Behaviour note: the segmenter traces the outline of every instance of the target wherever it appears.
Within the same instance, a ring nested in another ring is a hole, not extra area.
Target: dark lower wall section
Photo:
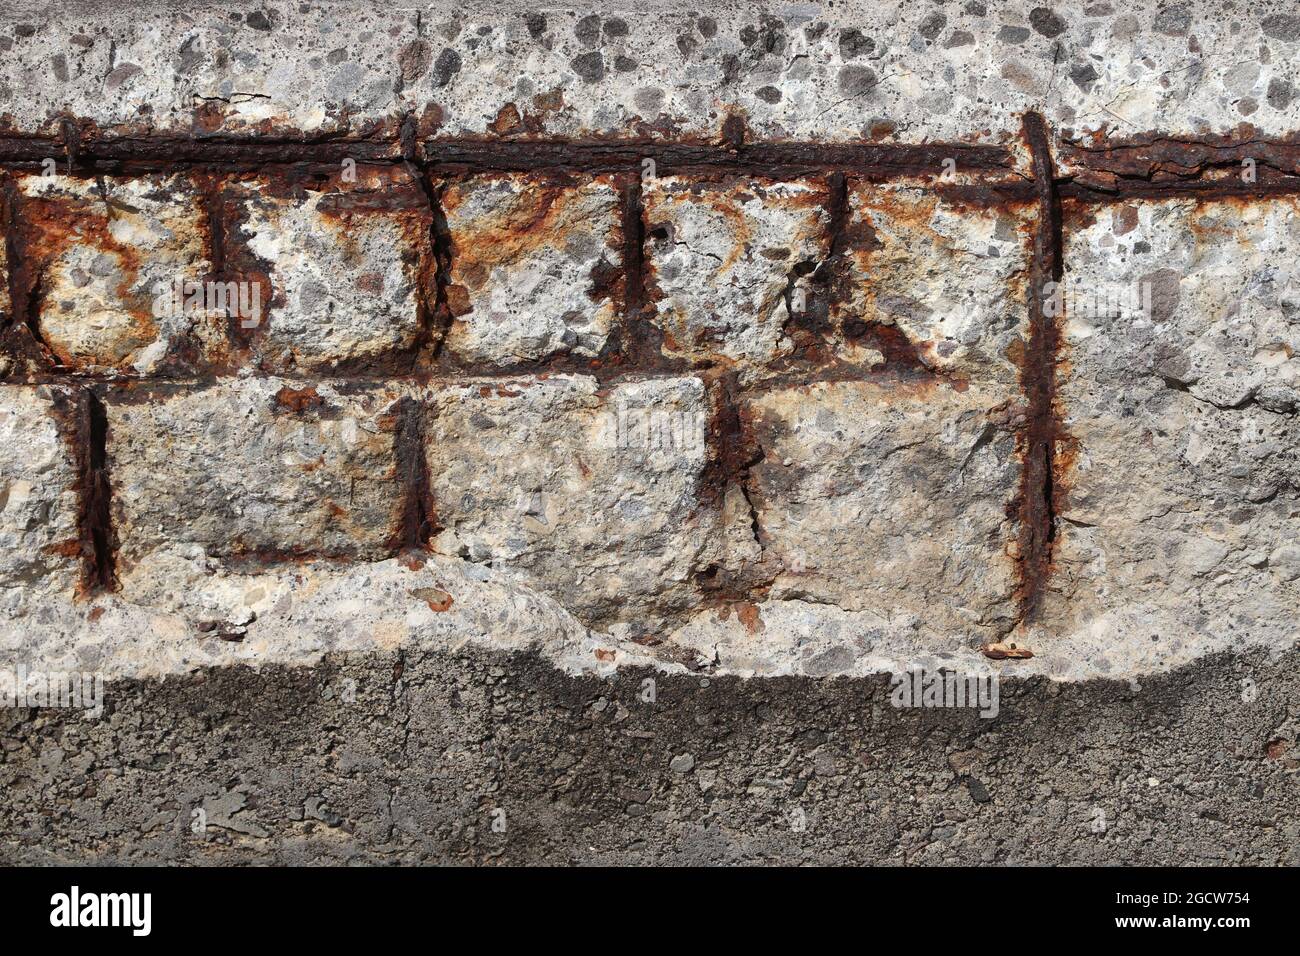
[[[611,679],[570,678],[537,658],[476,652],[332,658],[312,668],[223,669],[175,680],[109,684],[105,714],[97,721],[63,710],[0,709],[0,862],[213,863],[740,863],[1087,864],[1300,863],[1299,655],[1214,657],[1166,677],[1142,682],[1003,682],[999,717],[985,721],[969,710],[899,710],[890,705],[889,679],[711,679],[626,671]]]

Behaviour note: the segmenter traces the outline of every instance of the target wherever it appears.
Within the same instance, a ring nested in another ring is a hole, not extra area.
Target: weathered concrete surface
[[[228,201],[236,208],[237,233],[252,260],[274,277],[257,314],[240,318],[253,345],[255,363],[276,370],[327,371],[334,367],[366,367],[411,350],[420,335],[424,313],[431,307],[433,256],[427,240],[432,220],[419,181],[405,170],[361,165],[332,175],[305,182],[245,181],[227,185]],[[263,278],[256,272],[246,282]]]
[[[1138,10],[1110,2],[1054,6],[1026,0],[935,5],[901,0],[758,6],[751,3],[609,2],[595,8],[547,9],[482,0],[452,4],[266,3],[240,10],[160,2],[125,6],[90,2],[12,4],[13,31],[0,42],[0,114],[24,131],[49,130],[63,112],[90,118],[107,131],[128,132],[143,125],[179,132],[365,132],[415,113],[425,131],[445,135],[589,135],[716,136],[727,113],[744,113],[761,139],[1014,139],[1020,111],[1043,107],[1050,120],[1078,133],[1226,131],[1246,122],[1274,135],[1300,128],[1300,104],[1290,66],[1300,41],[1300,21],[1288,3],[1200,0]]]
[[[298,388],[283,379],[238,380],[199,390],[179,389],[146,402],[109,400],[107,411],[109,466],[115,476],[114,521],[124,572],[136,569],[155,548],[197,545],[213,556],[303,555],[308,556],[377,556],[385,553],[396,526],[400,494],[392,449],[399,390],[385,387],[347,396],[324,382]],[[145,565],[140,573],[151,576],[157,570]]]
[[[464,362],[509,365],[565,352],[588,357],[600,354],[622,302],[623,284],[621,269],[623,239],[618,202],[618,184],[612,176],[587,177],[496,174],[447,183],[440,194],[451,249],[447,302],[453,318],[445,346],[449,354]]]
[[[952,202],[929,184],[901,182],[878,185],[850,181],[847,266],[841,277],[843,296],[832,308],[845,341],[844,357],[861,363],[869,350],[873,325],[896,329],[917,351],[916,360],[927,368],[960,378],[1011,385],[1017,381],[1017,347],[1027,336],[1028,244],[1025,240],[1036,223],[1035,209],[1027,204],[1011,203],[1002,208],[979,208]]]
[[[769,597],[829,604],[848,611],[870,611],[883,618],[907,619],[938,634],[985,633],[990,641],[1011,628],[1014,617],[1013,522],[1007,514],[1021,471],[1014,460],[1005,396],[991,389],[937,387],[911,397],[902,390],[861,382],[844,382],[766,393],[749,406],[763,458],[751,470],[750,490],[760,539],[779,569]]]
[[[890,705],[888,679],[850,680],[671,677],[633,668],[611,678],[569,677],[532,655],[473,652],[392,652],[329,658],[312,668],[218,669],[179,679],[111,682],[106,715],[96,722],[54,711],[0,710],[0,862],[9,863],[87,862],[326,863],[363,862],[592,863],[1231,864],[1299,864],[1300,657],[1219,654],[1177,673],[1142,682],[1005,682],[997,719],[983,720],[972,711],[897,710]],[[644,702],[650,676],[656,679],[654,703]]]
[[[1068,363],[1060,391],[1071,466],[1059,507],[1058,564],[1041,629],[1033,636],[1096,648],[1088,656],[1101,660],[1107,647],[1146,648],[1150,661],[1265,634],[1294,641],[1300,596],[1300,517],[1292,490],[1297,472],[1296,380],[1300,363],[1294,356],[1297,289],[1290,264],[1300,236],[1293,198],[1251,203],[1171,200],[1075,212],[1066,228],[1064,326]]]
[[[810,291],[808,278],[829,254],[828,196],[825,182],[772,183],[741,176],[717,184],[679,177],[655,177],[642,190],[649,241],[647,258],[667,353],[703,360],[740,362],[747,376],[793,350],[793,343],[784,333],[792,314],[806,310],[793,305],[799,295],[806,301]],[[707,283],[708,295],[700,295],[700,281]]]
[[[1300,41],[1300,18],[1283,6],[1203,0],[1136,12],[1106,2],[1061,12],[1032,3],[653,6],[552,11],[481,3],[378,7],[328,2],[230,10],[67,2],[52,14],[19,5],[0,35],[0,147],[24,158],[0,177],[6,274],[0,310],[0,668],[95,673],[110,682],[104,718],[0,708],[0,857],[20,861],[1189,862],[1296,863],[1297,739],[1297,298],[1286,267],[1298,245],[1294,146],[1300,108],[1288,70]],[[885,675],[923,665],[1002,678],[1001,715],[891,708]],[[264,290],[261,321],[152,311],[152,283],[210,277]],[[1102,295],[1152,283],[1152,309],[1066,307],[1059,329],[1036,306],[1059,245],[1066,289]],[[1021,550],[1038,518],[1052,538],[1031,613]],[[1178,150],[1196,134],[1231,144],[1208,173]],[[1055,456],[1031,488],[1026,435],[1038,428]],[[1127,136],[1171,160],[1085,154]],[[641,138],[670,168],[660,177],[610,139]],[[787,153],[793,164],[753,158],[793,140],[856,148]],[[1242,151],[1261,149],[1259,190],[1237,177]],[[564,165],[579,139],[585,167]],[[112,142],[136,159],[103,159]]]
[[[510,379],[468,383],[437,389],[430,402],[432,421],[427,432],[427,450],[434,500],[444,503],[438,514],[444,529],[434,543],[438,552],[513,572],[589,624],[639,620],[642,632],[701,603],[701,591],[695,578],[709,566],[733,566],[747,555],[729,553],[722,510],[700,488],[709,459],[704,433],[711,415],[709,393],[696,377],[656,379],[601,389],[593,378],[558,376],[539,381]]]
[[[177,278],[205,278],[210,266],[201,227],[202,215],[195,182],[185,174],[128,179],[33,175],[20,177],[17,207],[23,235],[18,242],[19,258],[29,275],[27,295],[40,294],[43,304],[39,324],[40,337],[63,365],[74,370],[149,373],[159,370],[184,337],[211,364],[222,359],[225,316],[172,309],[169,294]]]
[[[66,390],[43,388],[0,389],[0,439],[7,449],[23,448],[23,455],[7,454],[0,461],[0,486],[3,490],[3,506],[0,511],[0,587],[26,592],[41,599],[53,594],[67,594],[74,590],[78,577],[76,475],[66,445],[60,435],[53,415],[57,402],[66,396]]]

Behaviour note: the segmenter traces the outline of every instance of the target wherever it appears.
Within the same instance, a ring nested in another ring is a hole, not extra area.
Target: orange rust
[[[517,128],[508,131],[513,134],[523,132],[532,135],[544,133],[549,120],[564,109],[565,102],[562,88],[558,88],[538,93],[533,96],[531,102],[533,110],[525,110]]]
[[[219,131],[224,124],[225,116],[221,104],[213,100],[208,100],[197,107],[192,114],[192,125],[195,131],[199,133],[210,134]]]
[[[105,408],[99,397],[89,389],[79,388],[74,391],[61,389],[54,393],[53,411],[73,462],[76,475],[75,491],[78,499],[76,552],[82,560],[78,596],[82,598],[117,589],[117,537],[112,521],[111,507],[112,491],[109,478],[107,448],[108,426]],[[71,548],[61,544],[66,554],[71,557]]]
[[[48,545],[42,549],[42,553],[52,556],[67,558],[75,558],[80,556],[82,552],[82,542],[77,538],[71,538]]]
[[[395,508],[395,525],[389,537],[389,546],[395,555],[408,550],[423,550],[440,530],[425,452],[425,429],[426,409],[420,401],[407,397],[397,400],[391,412],[395,417],[393,432],[393,458],[401,494]]]
[[[703,502],[720,503],[729,485],[746,483],[750,467],[762,460],[762,449],[756,439],[749,405],[740,400],[738,379],[735,371],[710,372],[711,414],[705,433],[705,442],[709,452],[707,463],[700,477],[697,498]]]
[[[275,394],[274,399],[277,404],[294,412],[302,412],[309,409],[319,409],[325,405],[324,399],[317,393],[316,388],[308,386],[302,389],[294,389],[284,386]]]
[[[213,278],[222,281],[244,281],[260,285],[266,320],[248,329],[232,313],[227,324],[232,361],[248,361],[256,343],[275,325],[274,312],[286,307],[285,292],[272,282],[272,266],[253,254],[248,244],[248,217],[258,205],[273,224],[286,208],[300,204],[314,195],[318,223],[338,242],[344,256],[362,268],[367,264],[364,242],[378,228],[395,228],[398,234],[402,265],[414,289],[420,317],[419,331],[413,344],[390,355],[367,358],[337,371],[346,375],[364,368],[389,374],[406,374],[416,369],[422,350],[433,338],[434,315],[437,309],[437,263],[433,198],[426,190],[422,173],[409,167],[358,162],[354,167],[276,167],[209,177],[202,184],[215,254]],[[359,276],[360,291],[378,295],[383,293],[383,274],[373,269]]]
[[[460,223],[447,233],[449,258],[444,295],[453,327],[456,319],[473,311],[471,292],[486,283],[490,267],[517,261],[558,242],[566,225],[564,197],[575,181],[565,174],[544,176],[535,188],[515,174],[490,174],[446,183],[439,194],[441,213],[452,218],[475,186],[491,180],[518,182],[521,188],[507,203],[471,223]]]
[[[1070,493],[1074,487],[1074,478],[1076,474],[1076,467],[1081,449],[1078,440],[1067,434],[1062,433],[1057,436],[1054,454],[1055,472],[1053,478],[1053,505],[1056,512],[1061,513],[1068,511],[1070,506]],[[1065,374],[1068,368],[1067,362],[1058,361],[1058,372]]]
[[[749,634],[758,634],[763,632],[765,628],[758,606],[749,602],[741,602],[738,606],[737,617]]]
[[[592,303],[612,313],[621,306],[625,322],[613,322],[601,353],[592,358],[561,350],[545,357],[482,369],[491,374],[537,374],[546,370],[592,372],[654,361],[639,335],[628,334],[633,326],[639,327],[640,263],[639,215],[628,195],[639,179],[613,174],[575,174],[556,170],[534,177],[511,173],[466,174],[445,178],[437,188],[439,227],[439,315],[447,334],[464,327],[461,318],[474,310],[474,293],[489,282],[492,270],[521,261],[545,249],[562,246],[576,232],[592,233],[608,252],[597,257],[591,267],[585,294]],[[622,213],[597,220],[579,213],[587,189],[608,188],[613,195],[611,204]],[[494,189],[493,183],[510,183],[513,189],[472,216],[462,214],[465,206],[479,189]],[[482,367],[461,361],[453,354],[438,362],[442,368],[464,371]],[[625,352],[629,347],[636,350],[635,358]]]
[[[1044,120],[1036,113],[1026,113],[1023,120],[1024,134],[1031,152],[1039,201],[1037,228],[1033,236],[1030,259],[1029,332],[1021,367],[1021,382],[1026,404],[1025,425],[1017,437],[1022,461],[1019,501],[1020,526],[1016,550],[1016,566],[1019,582],[1016,592],[1020,621],[1031,620],[1038,612],[1053,566],[1056,524],[1056,493],[1059,471],[1056,455],[1063,431],[1056,402],[1057,358],[1062,334],[1056,317],[1047,307],[1048,285],[1062,278],[1062,207],[1055,185],[1054,168]]]
[[[1129,134],[1123,137],[1108,138],[1102,128],[1092,133],[1088,143],[1063,142],[1060,147],[1063,157],[1070,163],[1091,172],[1107,173],[1120,178],[1160,181],[1195,178],[1240,166],[1242,159],[1252,159],[1259,165],[1285,173],[1300,173],[1300,133],[1280,138],[1267,139],[1251,124],[1241,123],[1235,129],[1219,135],[1196,137],[1171,136],[1154,132]]]
[[[1034,656],[1033,651],[1026,647],[1020,646],[1014,641],[985,643],[981,648],[981,652],[987,657],[994,660],[1021,659],[1028,659]]]
[[[518,106],[511,102],[504,105],[499,111],[493,122],[489,124],[488,129],[496,135],[503,136],[519,132],[525,128]]]
[[[24,237],[23,255],[27,287],[20,292],[34,331],[63,366],[76,369],[91,364],[120,364],[132,353],[155,339],[157,326],[153,313],[153,293],[137,294],[131,291],[139,276],[141,264],[139,251],[116,240],[109,229],[113,205],[102,196],[99,200],[63,194],[50,196],[22,196],[20,200]],[[40,333],[39,315],[41,304],[53,290],[49,286],[50,272],[71,248],[88,246],[113,256],[119,264],[121,277],[114,291],[131,323],[132,333],[125,335],[116,354],[109,356],[77,356],[59,340],[52,341]]]
[[[1061,204],[1063,233],[1085,230],[1095,225],[1101,212],[1097,206],[1075,197],[1062,197]]]
[[[451,594],[440,588],[419,588],[414,590],[412,594],[424,601],[433,612],[445,612],[453,605],[454,599]]]
[[[264,315],[277,301],[270,277],[270,265],[254,255],[246,243],[244,229],[248,214],[244,203],[245,191],[239,184],[250,177],[206,175],[198,180],[207,229],[211,266],[208,281],[254,283],[258,285]],[[266,320],[253,328],[247,328],[231,310],[226,319],[227,353],[222,357],[228,368],[248,357],[254,342],[265,334]]]
[[[914,219],[928,223],[929,217],[916,212],[915,208],[864,184],[837,174],[827,182],[826,206],[830,241],[826,257],[810,277],[818,291],[805,313],[793,316],[784,329],[797,345],[794,356],[777,365],[810,369],[813,377],[865,378],[880,373],[933,377],[938,374],[920,352],[930,344],[912,341],[893,323],[875,317],[876,290],[887,282],[876,259],[884,255],[889,263],[898,257],[880,236],[869,212],[871,208],[890,212],[892,222]],[[883,360],[864,372],[855,353],[867,348],[879,352]]]

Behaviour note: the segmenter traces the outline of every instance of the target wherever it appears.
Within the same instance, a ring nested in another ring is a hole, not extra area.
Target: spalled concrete
[[[110,4],[69,0],[51,11],[16,3],[0,25],[0,493],[0,804],[0,862],[915,863],[1299,863],[1300,677],[1296,334],[1300,103],[1292,85],[1300,18],[1282,4],[1195,0],[1142,11],[1100,1],[1073,11],[1028,3],[631,4],[545,10],[500,3]],[[974,707],[895,706],[890,678],[923,668],[992,680],[1000,695],[985,717]],[[17,673],[102,679],[102,715],[4,696]],[[190,307],[187,284],[221,293]]]

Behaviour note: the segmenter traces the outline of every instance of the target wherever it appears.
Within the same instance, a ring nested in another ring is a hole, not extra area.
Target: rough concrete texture
[[[976,208],[947,201],[931,189],[904,183],[873,185],[855,183],[849,196],[849,267],[844,276],[844,295],[833,309],[840,320],[848,360],[862,361],[859,328],[876,324],[898,328],[909,343],[920,343],[918,360],[930,369],[988,382],[998,381],[1013,387],[1018,377],[1014,344],[1027,338],[1028,245],[1025,240],[1036,223],[1035,206],[1011,203],[1000,209]]]
[[[340,366],[352,366],[408,351],[416,344],[428,305],[425,296],[434,257],[427,241],[432,220],[419,182],[404,170],[362,165],[309,183],[249,182],[229,185],[228,201],[238,204],[239,232],[249,254],[273,279],[273,290],[257,314],[239,317],[256,341],[257,365],[278,370],[324,371]]]
[[[181,387],[140,402],[133,394],[107,403],[108,461],[114,484],[113,520],[125,582],[155,547],[198,545],[210,554],[231,557],[312,555],[375,556],[383,554],[394,535],[400,498],[397,471],[392,454],[399,396],[392,388],[342,395],[326,381],[299,388],[279,378],[244,379],[195,390]]]
[[[77,542],[77,496],[74,489],[76,475],[54,417],[56,397],[48,387],[36,388],[6,388],[0,391],[0,429],[7,452],[0,463],[4,505],[0,512],[0,542],[0,579],[6,589],[69,594],[76,582],[78,549],[67,545]]]
[[[764,458],[752,468],[752,497],[762,541],[780,570],[769,595],[773,600],[828,603],[846,611],[872,611],[883,618],[904,617],[944,635],[987,629],[1004,631],[1015,617],[1014,570],[1009,555],[1013,529],[1009,505],[1018,487],[1019,473],[1002,395],[975,386],[960,392],[942,386],[915,397],[873,383],[843,382],[766,393],[755,400],[751,412]]]
[[[111,710],[96,722],[53,711],[0,711],[1,860],[14,864],[65,862],[622,864],[891,863],[925,865],[1032,864],[1300,864],[1295,775],[1300,765],[1297,656],[1217,655],[1149,682],[1007,682],[998,719],[984,721],[973,712],[893,708],[886,677],[862,680],[701,678],[634,669],[573,679],[531,654],[408,651],[329,657],[313,668],[220,668],[179,679],[114,683]]]
[[[31,272],[25,295],[41,297],[40,338],[64,367],[87,371],[113,370],[143,374],[158,371],[182,336],[190,337],[214,361],[223,338],[224,316],[173,308],[171,292],[177,276],[205,277],[211,268],[201,229],[202,215],[194,182],[187,176],[88,179],[44,174],[20,177],[17,207],[20,224],[13,225],[16,254]]]
[[[1300,515],[1293,492],[1297,470],[1295,323],[1297,304],[1287,262],[1300,230],[1293,198],[1258,203],[1167,201],[1098,210],[1067,230],[1064,331],[1071,362],[1060,389],[1073,466],[1060,512],[1059,570],[1043,628],[1055,634],[1089,632],[1097,642],[1149,647],[1153,662],[1182,650],[1272,633],[1281,642],[1294,640],[1300,595]],[[1071,288],[1101,293],[1072,301]]]
[[[426,446],[434,500],[443,503],[437,516],[444,529],[434,545],[443,553],[517,572],[534,588],[553,597],[587,623],[633,621],[652,634],[657,623],[701,601],[696,577],[708,567],[730,566],[751,555],[728,553],[722,510],[700,489],[709,453],[703,436],[709,417],[709,395],[699,378],[671,378],[621,384],[602,391],[594,378],[557,377],[539,381],[508,379],[441,389],[433,396]]]
[[[450,243],[451,264],[447,297],[453,319],[445,341],[448,353],[467,363],[486,362],[500,366],[541,359],[560,353],[589,357],[601,354],[623,297],[621,273],[623,237],[618,204],[618,185],[610,176],[584,177],[497,174],[448,183],[440,197]]]
[[[736,361],[747,371],[760,369],[793,350],[794,342],[785,335],[785,325],[799,308],[792,303],[801,295],[805,302],[810,292],[808,279],[829,253],[825,183],[756,181],[751,177],[719,184],[687,180],[681,177],[657,177],[649,181],[643,199],[649,238],[648,263],[657,293],[659,321],[664,333],[666,352],[699,360]],[[709,291],[700,295],[702,281]]]
[[[126,8],[69,0],[50,11],[19,2],[0,23],[0,619],[0,705],[17,672],[90,674],[105,680],[104,712],[0,706],[0,862],[1298,863],[1300,482],[1297,472],[1300,112],[1289,68],[1300,46],[1300,18],[1281,4],[1194,0],[1139,11],[1104,2],[1063,10],[1034,3],[610,4],[554,10],[487,4],[270,3],[200,10],[155,0]],[[894,706],[890,675],[939,669],[999,682],[998,710]]]
[[[665,139],[715,135],[728,112],[743,112],[761,138],[853,141],[867,136],[901,141],[1015,138],[1019,112],[1036,108],[1072,132],[1161,130],[1176,134],[1227,132],[1246,122],[1273,136],[1300,128],[1300,109],[1289,64],[1300,43],[1300,21],[1287,3],[1199,0],[1137,10],[1103,0],[1076,8],[1024,2],[775,4],[719,2],[704,10],[691,3],[609,3],[597,8],[511,8],[495,2],[435,4],[264,3],[248,9],[155,2],[116,15],[103,4],[70,0],[51,10],[33,2],[12,4],[0,73],[0,108],[22,130],[48,129],[60,112],[92,118],[107,131],[149,127],[187,135],[237,131],[362,133],[413,112],[429,134],[503,136],[651,135]]]

